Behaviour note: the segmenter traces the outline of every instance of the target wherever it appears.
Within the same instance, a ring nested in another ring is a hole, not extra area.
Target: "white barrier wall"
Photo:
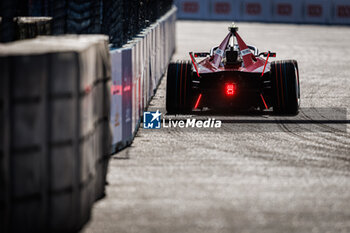
[[[174,2],[178,9],[177,15],[179,19],[217,20],[238,21],[275,22],[300,23],[334,24],[350,24],[350,0],[203,0],[175,0]]]
[[[143,112],[147,107],[156,90],[161,78],[165,71],[175,48],[175,31],[176,9],[175,7],[148,28],[144,30],[132,40],[127,43],[123,48],[111,50],[110,53],[112,69],[112,97],[110,121],[110,125],[113,129],[112,150],[115,152],[130,144],[137,131],[141,121]]]
[[[132,125],[132,73],[132,47],[131,46],[116,50],[112,50],[110,53],[112,68],[112,82],[111,93],[112,97],[111,104],[111,108],[110,125],[113,130],[112,135],[113,135],[112,142],[113,147],[111,151],[115,151],[128,145],[132,140],[132,132],[133,134]]]

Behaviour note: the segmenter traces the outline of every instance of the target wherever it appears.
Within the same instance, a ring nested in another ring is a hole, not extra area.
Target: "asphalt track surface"
[[[92,219],[82,232],[123,232],[127,233],[176,232],[350,232],[350,131],[349,127],[350,91],[350,27],[333,26],[243,23],[239,23],[239,33],[247,43],[255,45],[262,51],[270,50],[277,52],[277,59],[296,59],[299,64],[301,88],[301,112],[295,117],[285,118],[268,114],[226,115],[222,116],[213,114],[211,116],[224,121],[221,130],[186,130],[175,128],[156,130],[140,129],[131,147],[111,158],[108,176],[107,197],[97,203],[94,208]],[[177,26],[177,50],[172,59],[189,59],[188,51],[207,51],[213,46],[218,45],[227,33],[228,22],[178,21]],[[152,109],[164,109],[166,79],[163,80],[151,104]],[[165,116],[176,120],[178,116]],[[202,114],[199,118],[209,117]]]

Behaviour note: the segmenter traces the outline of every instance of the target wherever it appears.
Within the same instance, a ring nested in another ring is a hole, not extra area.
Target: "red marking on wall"
[[[323,9],[322,5],[316,4],[309,4],[311,5],[307,5],[307,12],[308,16],[313,17],[321,17],[323,13]]]
[[[350,18],[350,5],[338,5],[337,8],[337,16],[341,18]]]
[[[260,3],[247,3],[246,6],[246,13],[249,15],[257,15],[261,14],[262,8]]]
[[[85,90],[84,88],[86,94],[90,93],[92,89],[91,85],[89,85],[85,86]]]
[[[229,14],[231,11],[231,5],[227,2],[217,2],[216,4],[215,2],[214,10],[215,8],[215,13],[220,14]]]
[[[281,4],[277,4],[277,14],[279,15],[288,16],[292,15],[293,11],[293,8],[291,4],[287,3],[279,3]]]
[[[188,13],[197,13],[199,10],[199,3],[197,2],[184,2],[183,5],[183,12]]]
[[[111,88],[111,94],[114,95],[121,95],[122,93],[122,86],[120,85],[112,85]]]
[[[128,86],[125,86],[123,90],[124,92],[128,91],[132,90],[131,89],[130,85],[126,85]]]

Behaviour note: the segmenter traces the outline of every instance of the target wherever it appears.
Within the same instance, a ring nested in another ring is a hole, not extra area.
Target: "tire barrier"
[[[47,4],[49,9],[49,15],[53,17],[53,34],[93,34],[98,34],[102,32],[101,28],[102,8],[102,1],[86,0],[59,0],[57,1],[42,1],[42,4]]]
[[[171,57],[175,49],[175,31],[176,9],[174,6],[170,11],[135,37],[121,48],[111,50],[110,54],[112,67],[112,98],[110,122],[113,134],[112,143],[112,151],[117,152],[131,143],[139,127],[142,117],[143,112],[147,107],[158,86],[162,76],[165,72]]]
[[[219,20],[238,21],[276,22],[299,23],[334,24],[350,24],[350,1],[346,0],[260,0],[207,0],[203,1],[195,0],[175,0],[174,2],[178,9],[177,15],[179,19]]]
[[[103,6],[103,10],[104,14],[103,21],[102,30],[104,34],[109,35],[110,41],[112,44],[118,47],[122,46],[127,40],[128,34],[123,31],[124,22],[123,19],[125,12],[123,10],[123,5],[120,0],[105,0]],[[131,34],[131,30],[129,28],[130,32]]]
[[[104,14],[103,21],[104,33],[109,35],[111,39],[111,43],[113,43],[114,47],[118,48],[122,46],[137,35],[145,28],[149,26],[153,23],[157,21],[160,17],[170,10],[172,6],[172,0],[125,0],[103,0],[104,10]]]
[[[72,0],[67,2],[67,13],[66,15],[67,19],[66,24],[67,22],[67,29],[65,33],[83,34],[92,33],[101,33],[100,22],[101,2],[92,0],[87,1],[87,0],[83,1],[79,0]]]
[[[110,41],[114,47],[118,48],[122,46],[151,24],[155,22],[162,16],[171,9],[174,0],[54,0],[30,0],[32,1],[16,0],[10,1],[0,1],[0,16],[4,17],[5,26],[3,30],[3,37],[0,37],[1,41],[7,42],[15,40],[13,33],[14,26],[11,20],[17,16],[49,16],[53,18],[52,27],[52,33],[56,35],[63,34],[104,34],[109,35]]]
[[[95,201],[104,196],[104,191],[108,161],[110,154],[111,136],[109,121],[111,72],[108,43],[108,36],[90,35],[76,36],[70,35],[54,37],[47,36],[0,45],[0,123],[2,127],[0,137],[0,226],[3,232],[77,232],[89,219],[92,206]]]
[[[37,36],[42,35],[50,35],[51,33],[51,28],[52,18],[50,17],[16,17],[13,19],[14,29],[14,36],[15,40],[18,40],[34,38]],[[2,22],[1,17],[0,20],[0,31],[1,33]],[[0,33],[0,37],[1,39],[1,35]]]

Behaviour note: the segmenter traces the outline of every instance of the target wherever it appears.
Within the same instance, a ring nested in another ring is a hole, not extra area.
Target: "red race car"
[[[272,108],[275,113],[289,115],[296,115],[299,109],[300,101],[299,71],[297,61],[293,60],[288,60],[269,62],[268,57],[276,57],[276,53],[270,52],[266,52],[260,53],[256,47],[247,45],[243,40],[238,33],[238,27],[233,24],[229,28],[229,32],[220,45],[211,49],[209,53],[189,53],[191,60],[172,63],[168,66],[167,79],[166,110],[169,114],[189,113],[193,111],[206,109],[217,110],[242,110],[257,109],[264,110]],[[199,62],[195,59],[201,59]],[[262,58],[266,56],[266,60]]]

